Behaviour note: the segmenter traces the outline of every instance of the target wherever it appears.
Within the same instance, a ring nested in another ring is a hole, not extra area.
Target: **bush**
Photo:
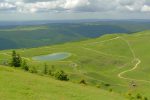
[[[29,67],[25,60],[22,62],[22,67],[21,65],[22,69],[24,69],[25,71],[29,71]]]
[[[132,93],[128,92],[130,93],[127,93],[127,96],[132,97]]]
[[[31,67],[30,70],[31,73],[37,73],[37,69],[35,67]]]
[[[109,87],[111,85],[107,83],[103,85],[107,86],[105,87]]]
[[[109,92],[112,92],[112,89],[109,89]]]
[[[148,98],[146,97],[144,97],[144,100],[148,100]]]
[[[139,94],[137,94],[136,97],[138,99],[142,99],[142,96]]]
[[[101,86],[100,85],[96,85],[97,88],[101,88]]]
[[[53,76],[54,75],[51,69],[48,69],[48,75]]]
[[[49,70],[48,68],[48,73],[50,76],[54,76],[55,72],[55,68],[53,64]]]
[[[53,69],[48,69],[48,75],[53,76],[55,75],[55,71],[51,70]]]
[[[61,71],[56,72],[55,74],[55,78],[59,80],[66,81],[70,80],[69,79],[67,74],[65,74],[65,72],[61,70]]]
[[[78,83],[86,85],[87,84],[85,80],[83,79]]]

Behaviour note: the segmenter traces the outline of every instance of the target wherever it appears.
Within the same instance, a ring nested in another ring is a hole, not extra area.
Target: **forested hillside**
[[[18,26],[19,25],[11,26],[1,26],[0,29],[0,49],[6,49],[21,48],[25,48],[36,47],[46,45],[50,45],[63,43],[71,41],[77,41],[86,39],[91,38],[95,38],[105,34],[120,33],[130,33],[138,31],[146,30],[150,28],[150,24],[147,22],[128,22],[116,21],[118,22],[110,21],[104,21],[100,22],[94,22],[74,23],[61,23],[37,25],[32,25],[28,26],[24,25]]]

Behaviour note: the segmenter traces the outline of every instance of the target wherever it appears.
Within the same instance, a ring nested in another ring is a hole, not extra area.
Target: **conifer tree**
[[[48,66],[45,62],[43,72],[44,74],[48,74]]]
[[[21,65],[22,60],[19,54],[17,54],[15,50],[13,50],[12,55],[12,57],[11,66],[18,67],[22,66]]]

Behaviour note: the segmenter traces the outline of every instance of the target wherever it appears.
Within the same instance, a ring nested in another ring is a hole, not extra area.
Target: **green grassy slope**
[[[75,42],[71,43],[67,43],[59,45],[41,47],[37,48],[27,49],[18,49],[17,52],[18,52],[27,60],[30,65],[30,66],[34,66],[40,71],[43,67],[45,62],[50,67],[54,65],[56,69],[60,69],[64,70],[67,74],[69,74],[70,81],[77,83],[82,79],[85,79],[89,86],[90,85],[96,87],[96,85],[100,85],[102,89],[108,90],[111,89],[115,92],[124,95],[131,92],[134,96],[139,92],[142,96],[146,96],[150,98],[150,94],[149,86],[150,88],[149,71],[149,62],[150,56],[149,58],[150,45],[149,47],[150,39],[150,31],[143,31],[145,32],[141,32],[133,34],[118,34],[106,35],[99,38],[86,40],[86,41]],[[57,53],[58,52],[68,52],[72,54],[71,57],[68,58],[61,61],[46,61],[48,62],[36,61],[31,58],[35,56],[50,54],[53,53]],[[6,50],[0,52],[1,63],[10,58],[11,52],[11,50]],[[107,87],[103,84],[109,84],[111,85]],[[134,88],[132,83],[137,84]]]
[[[110,92],[95,88],[89,86],[85,86],[68,82],[64,82],[55,80],[47,77],[41,76],[36,75],[21,71],[13,68],[9,68],[5,66],[0,66],[0,99],[3,100],[100,100],[98,99],[107,100],[125,100],[124,98],[115,93],[110,93]]]

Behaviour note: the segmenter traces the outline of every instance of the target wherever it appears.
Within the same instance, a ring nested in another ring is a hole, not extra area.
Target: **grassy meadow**
[[[24,72],[20,70],[12,68],[9,68],[5,66],[0,66],[0,99],[3,100],[92,100],[97,100],[97,98],[101,98],[105,100],[127,100],[114,92],[110,92],[103,90],[102,90],[88,86],[81,85],[75,84],[68,82],[64,82],[55,80],[48,77],[45,77],[34,74],[31,74],[27,72]]]
[[[5,66],[0,67],[0,82],[1,80],[0,87],[1,85],[0,95],[3,99],[1,100],[8,100],[12,98],[11,100],[24,99],[33,100],[37,100],[37,98],[41,100],[45,100],[49,99],[56,100],[95,100],[100,100],[97,98],[102,98],[102,100],[124,100],[124,98],[129,99],[129,95],[135,97],[139,94],[142,95],[142,100],[146,100],[145,97],[150,98],[150,89],[149,91],[150,83],[150,66],[149,68],[150,63],[149,59],[150,59],[149,53],[150,49],[150,31],[145,31],[132,34],[117,34],[105,35],[101,37],[95,39],[91,39],[83,41],[67,43],[57,45],[40,47],[39,48],[23,49],[18,49],[16,50],[27,62],[30,66],[37,68],[39,75],[29,74],[31,73],[24,72],[18,69],[3,67]],[[52,66],[57,70],[64,70],[69,76],[70,82],[64,82],[58,81],[48,76],[41,76],[41,71],[43,70],[44,64],[47,64],[50,69]],[[46,55],[60,52],[66,52],[71,53],[71,56],[63,60],[57,61],[43,61],[33,60],[33,57],[42,55]],[[0,52],[0,63],[2,64],[10,60],[11,56],[12,50],[4,50]],[[79,82],[83,79],[87,82],[87,86],[80,85]],[[109,93],[110,88],[113,92]],[[101,88],[97,88],[98,85]]]

